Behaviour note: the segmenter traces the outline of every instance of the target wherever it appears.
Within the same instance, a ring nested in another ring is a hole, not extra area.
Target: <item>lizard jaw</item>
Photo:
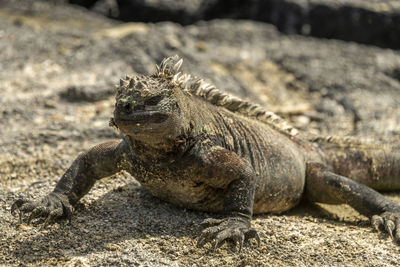
[[[171,117],[167,114],[162,112],[156,111],[135,111],[128,115],[121,115],[115,114],[117,115],[113,117],[115,122],[118,126],[122,124],[128,125],[141,124],[139,125],[154,124],[161,124],[168,120]]]
[[[160,137],[165,135],[168,136],[174,131],[173,127],[172,118],[170,114],[165,113],[157,111],[135,111],[127,115],[119,114],[115,114],[112,120],[113,124],[112,126],[116,126],[122,133],[129,135],[133,137],[142,138],[146,139],[150,137],[158,136]]]

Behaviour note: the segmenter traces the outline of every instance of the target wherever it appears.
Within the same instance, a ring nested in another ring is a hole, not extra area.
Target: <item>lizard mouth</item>
[[[158,111],[135,111],[127,115],[123,116],[119,115],[115,116],[114,120],[117,125],[147,124],[152,123],[159,124],[165,122],[169,118],[168,114],[163,113]]]

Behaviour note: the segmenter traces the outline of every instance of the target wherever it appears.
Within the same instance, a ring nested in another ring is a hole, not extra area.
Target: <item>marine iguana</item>
[[[202,224],[203,230],[198,240],[198,247],[213,241],[213,248],[219,247],[227,240],[238,242],[240,250],[245,240],[253,237],[260,243],[260,238],[250,222],[253,214],[283,212],[297,205],[302,198],[315,202],[336,204],[346,203],[370,218],[374,229],[384,228],[395,240],[400,240],[400,205],[389,200],[375,190],[400,190],[400,147],[386,145],[376,146],[327,138],[307,139],[276,115],[263,109],[259,106],[224,93],[202,80],[179,72],[182,61],[177,55],[163,60],[153,75],[121,78],[117,91],[114,115],[109,124],[122,132],[123,138],[98,145],[79,155],[59,181],[53,191],[41,199],[33,201],[18,199],[12,205],[11,212],[19,211],[21,224],[24,213],[29,212],[28,224],[34,218],[45,217],[43,227],[61,217],[71,218],[73,208],[98,180],[124,170],[130,173],[155,196],[182,207],[203,211],[223,214],[222,219],[208,218]]]

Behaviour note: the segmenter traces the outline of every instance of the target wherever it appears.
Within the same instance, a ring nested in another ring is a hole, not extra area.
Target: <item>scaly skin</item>
[[[101,144],[80,155],[72,164],[49,195],[38,201],[17,200],[12,206],[12,212],[19,209],[21,219],[24,213],[31,212],[28,222],[39,217],[46,217],[45,226],[61,217],[70,217],[73,207],[90,189],[97,180],[124,170],[129,172],[155,196],[182,207],[224,214],[222,219],[207,219],[202,223],[203,231],[198,240],[198,247],[210,241],[214,241],[213,248],[219,247],[228,239],[239,242],[239,251],[244,241],[251,238],[259,239],[256,230],[251,228],[251,218],[254,213],[282,212],[293,207],[304,197],[313,202],[332,203],[347,203],[363,214],[370,217],[375,228],[383,227],[393,238],[400,239],[400,207],[372,189],[400,189],[400,158],[399,151],[388,146],[377,149],[349,144],[313,143],[291,135],[267,123],[211,103],[202,96],[190,92],[173,77],[178,71],[181,61],[175,57],[164,60],[155,75],[130,78],[121,81],[116,98],[116,106],[111,124],[119,129],[124,135],[123,139]]]

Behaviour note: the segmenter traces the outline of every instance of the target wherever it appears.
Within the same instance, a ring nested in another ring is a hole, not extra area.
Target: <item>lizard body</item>
[[[47,217],[44,226],[62,216],[70,217],[72,208],[90,189],[97,180],[124,170],[129,172],[155,196],[182,207],[224,214],[223,219],[206,219],[202,225],[204,229],[198,240],[199,247],[214,239],[214,247],[218,247],[227,239],[238,241],[241,247],[245,239],[254,237],[259,241],[258,233],[249,226],[253,214],[272,212],[280,213],[293,207],[304,197],[313,202],[334,203],[347,203],[362,213],[370,217],[375,228],[384,227],[389,234],[400,240],[400,206],[389,200],[373,189],[392,190],[400,189],[400,150],[394,146],[372,146],[326,140],[308,140],[278,117],[256,105],[222,93],[212,86],[179,71],[182,60],[175,56],[163,60],[154,75],[122,78],[117,92],[114,116],[109,123],[123,133],[124,138],[98,145],[78,157],[62,177],[53,192],[38,201],[17,200],[12,206],[12,212],[19,208],[20,213],[31,212],[28,222],[37,217]]]

